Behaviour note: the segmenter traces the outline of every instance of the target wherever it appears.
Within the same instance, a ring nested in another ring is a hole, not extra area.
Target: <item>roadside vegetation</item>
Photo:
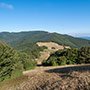
[[[48,59],[43,61],[42,64],[46,66],[52,66],[65,65],[78,64],[86,64],[90,63],[90,47],[83,47],[79,49],[75,48],[60,50],[59,50],[54,53],[52,53]]]

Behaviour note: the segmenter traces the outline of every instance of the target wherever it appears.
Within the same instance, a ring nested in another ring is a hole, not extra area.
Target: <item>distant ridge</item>
[[[44,31],[24,31],[26,32],[22,31],[24,32],[14,32],[16,33],[12,32],[13,33],[5,32],[1,32],[0,35],[0,40],[4,41],[5,42],[11,46],[18,50],[26,51],[30,49],[27,48],[33,48],[34,46],[32,45],[34,45],[38,42],[54,42],[59,44],[60,45],[64,46],[68,46],[76,48],[79,48],[85,46],[90,46],[90,40],[83,39],[79,38],[77,38],[64,34],[55,33],[51,33]],[[35,48],[36,47],[37,47],[36,45]]]

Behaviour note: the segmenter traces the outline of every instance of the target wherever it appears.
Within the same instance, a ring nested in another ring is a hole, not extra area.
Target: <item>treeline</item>
[[[90,47],[83,47],[79,49],[73,48],[69,49],[59,50],[54,53],[52,53],[48,59],[43,61],[42,64],[46,66],[51,66],[64,65],[77,64],[86,64],[90,63]]]
[[[0,41],[0,82],[5,80],[15,78],[22,75],[22,72],[25,70],[31,69],[35,67],[37,63],[36,62],[34,59],[31,59],[33,58],[29,56],[31,55],[28,55],[25,53],[16,52],[14,49],[7,45],[5,43]]]

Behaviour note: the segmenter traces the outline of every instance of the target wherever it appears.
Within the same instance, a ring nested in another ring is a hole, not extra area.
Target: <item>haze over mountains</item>
[[[82,36],[78,37],[79,38],[86,39],[90,40],[90,37],[86,36],[84,36],[80,37]]]
[[[69,34],[72,36],[79,38],[86,39],[90,40],[90,33],[78,33],[76,34]]]

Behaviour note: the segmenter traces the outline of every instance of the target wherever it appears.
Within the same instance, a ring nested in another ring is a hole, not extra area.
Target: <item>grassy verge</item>
[[[7,80],[3,82],[0,83],[0,90],[6,90],[8,88],[13,86],[17,86],[18,84],[18,86],[25,81],[28,80],[28,76],[23,76],[19,77],[15,79]]]

